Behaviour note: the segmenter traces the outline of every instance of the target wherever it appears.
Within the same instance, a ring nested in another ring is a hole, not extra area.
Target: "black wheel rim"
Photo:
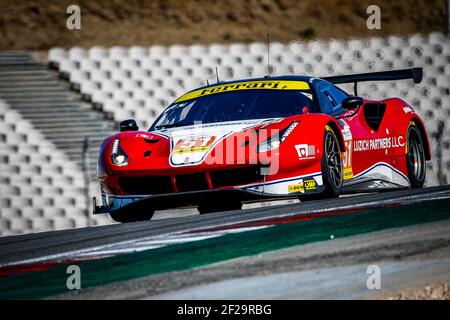
[[[410,136],[408,148],[408,157],[412,170],[413,174],[417,181],[421,181],[423,179],[424,169],[424,153],[423,148],[416,134],[413,132]]]
[[[326,135],[325,146],[326,161],[328,168],[328,172],[330,173],[331,181],[329,181],[337,187],[341,186],[342,182],[342,161],[338,144],[336,139],[334,135],[330,133]]]

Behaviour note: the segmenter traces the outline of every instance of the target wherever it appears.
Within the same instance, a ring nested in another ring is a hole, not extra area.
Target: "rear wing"
[[[409,79],[413,79],[414,83],[420,83],[422,79],[423,75],[422,68],[412,68],[410,69],[394,70],[390,71],[376,72],[357,74],[335,76],[325,77],[321,78],[334,84],[349,83],[354,83],[354,92],[357,96],[357,82],[376,81],[387,81]]]

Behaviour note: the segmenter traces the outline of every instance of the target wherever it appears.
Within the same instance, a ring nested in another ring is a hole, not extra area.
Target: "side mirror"
[[[347,110],[355,109],[359,107],[364,103],[364,99],[360,97],[356,96],[346,97],[342,102],[342,107]]]
[[[133,119],[126,119],[128,120],[124,120],[119,123],[119,128],[120,132],[129,131],[138,131],[139,129],[137,124],[135,120]]]

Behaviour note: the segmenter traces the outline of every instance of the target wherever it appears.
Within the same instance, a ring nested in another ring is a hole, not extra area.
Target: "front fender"
[[[341,152],[345,151],[344,137],[341,131],[341,127],[335,119],[330,116],[323,114],[307,114],[299,117],[299,124],[287,139],[281,144],[279,160],[281,174],[288,175],[294,172],[298,174],[306,174],[322,172],[321,161],[323,155],[324,135],[326,126],[331,127],[339,141]]]
[[[321,146],[323,145],[323,140],[325,129],[327,125],[331,127],[336,135],[339,141],[339,145],[342,153],[346,150],[346,149],[341,125],[337,122],[335,118],[325,114],[305,114],[301,119],[300,125],[297,128],[295,133],[301,135],[296,137],[301,140],[305,139]]]

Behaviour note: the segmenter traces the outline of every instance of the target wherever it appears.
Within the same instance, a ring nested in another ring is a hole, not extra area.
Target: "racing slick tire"
[[[125,208],[122,209],[114,212],[109,213],[111,217],[114,221],[124,223],[150,220],[154,214],[155,210],[150,209],[140,210],[138,211]]]
[[[412,188],[422,188],[424,184],[426,175],[426,166],[425,153],[423,141],[420,131],[415,124],[411,124],[408,128],[407,133],[407,146],[406,159],[408,175],[411,187]]]
[[[324,135],[324,149],[323,156],[321,161],[322,165],[322,173],[324,189],[321,193],[308,195],[303,195],[299,196],[299,201],[307,201],[339,197],[340,192],[343,184],[343,170],[341,152],[338,139],[332,129],[327,125]]]
[[[210,213],[223,211],[240,210],[242,209],[242,203],[239,201],[232,201],[228,200],[228,203],[220,203],[208,202],[199,204],[198,209],[199,213],[202,214],[206,214]]]

